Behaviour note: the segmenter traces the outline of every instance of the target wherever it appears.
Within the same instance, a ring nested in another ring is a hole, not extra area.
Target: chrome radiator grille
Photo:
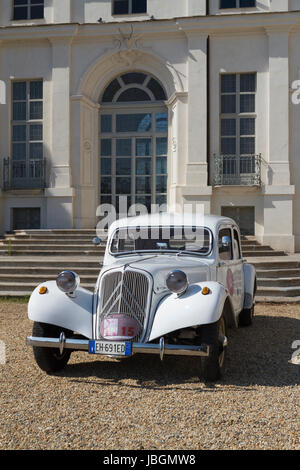
[[[149,292],[150,284],[148,277],[140,272],[129,270],[123,271],[115,271],[104,274],[100,287],[100,300],[98,313],[100,322],[107,316],[119,314],[125,314],[130,316],[138,322],[141,328],[141,333],[143,332],[147,318]]]

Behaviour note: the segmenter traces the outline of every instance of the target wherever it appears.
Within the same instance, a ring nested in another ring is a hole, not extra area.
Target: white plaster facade
[[[46,167],[46,187],[33,189],[5,189],[0,178],[0,234],[13,228],[13,208],[40,208],[40,228],[93,228],[97,223],[96,211],[99,201],[100,160],[99,153],[100,132],[99,128],[100,98],[107,85],[116,77],[128,72],[136,71],[152,75],[164,88],[167,97],[162,104],[168,111],[168,203],[204,203],[206,212],[220,214],[223,207],[252,207],[254,211],[255,234],[261,242],[292,252],[300,250],[300,136],[300,105],[291,98],[298,91],[294,84],[300,77],[300,0],[259,0],[254,8],[219,9],[219,0],[147,0],[147,14],[112,15],[112,2],[108,0],[45,0],[44,19],[12,21],[12,0],[3,0],[0,5],[0,82],[6,93],[0,93],[0,167],[2,171],[4,157],[11,156],[12,137],[12,85],[16,80],[43,80],[43,144]],[[255,154],[262,154],[262,177],[260,185],[211,185],[214,154],[220,154],[220,76],[224,74],[256,73],[257,81],[255,97]]]

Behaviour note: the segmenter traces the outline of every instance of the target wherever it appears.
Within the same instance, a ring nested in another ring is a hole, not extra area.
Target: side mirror
[[[94,237],[92,241],[92,242],[95,246],[99,246],[102,242],[102,240],[98,237]]]
[[[164,249],[168,249],[168,247],[167,243],[163,242],[156,242],[156,246],[161,250]]]
[[[223,248],[226,248],[230,247],[231,243],[231,238],[228,236],[223,236],[221,242]]]

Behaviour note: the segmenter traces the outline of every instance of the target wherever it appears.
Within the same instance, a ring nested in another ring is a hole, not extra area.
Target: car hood
[[[209,262],[198,257],[183,255],[150,255],[146,257],[131,257],[120,259],[111,265],[103,268],[102,272],[112,269],[124,268],[129,269],[131,268],[146,271],[153,277],[153,288],[156,293],[161,292],[168,289],[166,285],[166,278],[169,273],[175,269],[179,269],[185,272],[187,276],[189,284],[192,284],[198,282],[211,280],[211,274]]]

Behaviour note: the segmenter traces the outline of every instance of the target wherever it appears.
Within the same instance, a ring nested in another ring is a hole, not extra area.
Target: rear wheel
[[[71,353],[71,351],[65,349],[61,355],[58,348],[51,348],[34,346],[33,349],[34,357],[37,364],[42,370],[49,374],[60,371],[65,367],[69,360]],[[63,331],[66,337],[70,337],[72,332],[70,331],[56,326],[38,322],[34,322],[33,329],[33,336],[40,337],[58,338]]]
[[[201,330],[201,343],[209,345],[210,349],[210,353],[208,357],[201,357],[201,369],[202,377],[207,381],[214,381],[219,379],[223,374],[225,369],[227,338],[227,331],[225,318],[222,316],[219,321],[208,325],[204,325]]]
[[[239,326],[249,326],[253,323],[254,313],[254,303],[251,308],[243,309],[239,315]]]

